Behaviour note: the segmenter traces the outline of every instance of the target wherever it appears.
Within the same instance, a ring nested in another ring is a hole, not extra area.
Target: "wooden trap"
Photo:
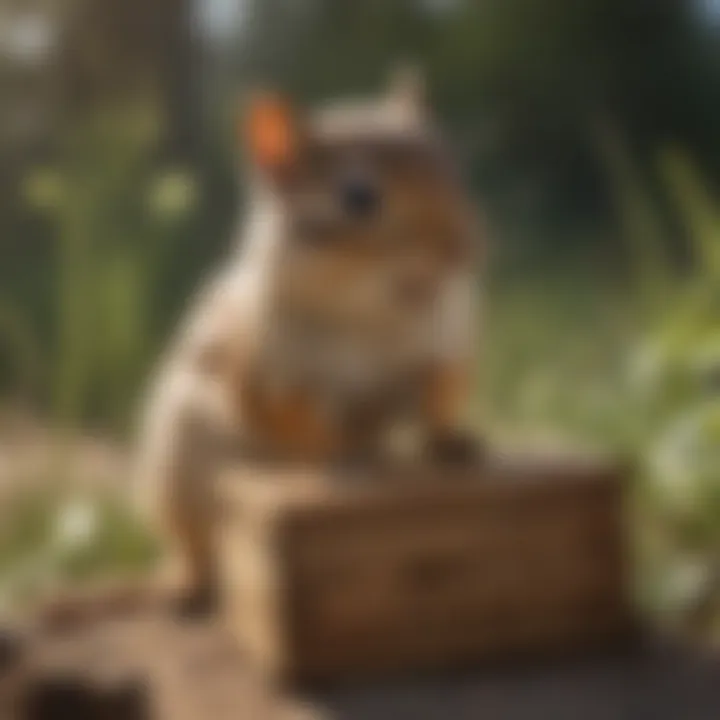
[[[632,626],[627,594],[626,559],[622,528],[623,470],[601,463],[556,459],[492,459],[482,468],[450,471],[390,468],[365,479],[343,479],[328,471],[299,468],[237,467],[226,473],[221,482],[221,570],[226,620],[253,662],[273,676],[294,681],[320,681],[397,671],[447,668],[475,660],[531,651],[587,647],[626,638]]]

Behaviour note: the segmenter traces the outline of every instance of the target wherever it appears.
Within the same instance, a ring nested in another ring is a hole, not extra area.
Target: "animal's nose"
[[[359,178],[350,178],[345,181],[341,188],[341,201],[345,212],[355,217],[362,218],[366,218],[372,215],[378,208],[380,204],[380,195],[377,188],[368,179],[357,177]]]

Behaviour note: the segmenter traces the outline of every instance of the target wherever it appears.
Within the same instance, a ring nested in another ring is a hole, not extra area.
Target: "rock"
[[[135,720],[149,720],[151,716],[147,685],[141,680],[130,677],[108,683],[97,683],[88,677],[72,674],[54,674],[32,678],[27,682],[19,702],[19,720]]]
[[[19,630],[6,627],[0,627],[0,678],[2,678],[16,667],[20,661],[25,647],[24,636]]]

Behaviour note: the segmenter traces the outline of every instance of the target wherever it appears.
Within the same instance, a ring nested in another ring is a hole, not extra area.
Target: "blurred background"
[[[720,175],[720,2],[716,0],[147,0],[0,0],[0,602],[9,610],[59,584],[141,569],[154,557],[153,543],[126,508],[126,445],[145,378],[203,271],[222,257],[243,208],[234,127],[236,103],[247,85],[274,84],[302,102],[379,91],[392,64],[409,58],[423,65],[437,112],[461,157],[490,229],[491,263],[486,283],[487,329],[477,402],[478,414],[497,436],[520,442],[535,436],[627,454],[637,463],[630,502],[639,600],[653,616],[709,638],[720,638],[720,212],[716,197]]]

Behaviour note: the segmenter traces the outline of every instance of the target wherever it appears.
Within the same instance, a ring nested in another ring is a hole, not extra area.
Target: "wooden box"
[[[605,464],[558,459],[492,459],[482,468],[441,472],[433,469],[388,469],[366,478],[340,478],[327,471],[297,468],[239,467],[230,471],[221,481],[221,566],[225,616],[251,660],[273,676],[295,681],[321,681],[394,671],[440,669],[483,658],[492,659],[509,653],[568,648],[618,640],[631,629],[622,523],[623,471]]]

